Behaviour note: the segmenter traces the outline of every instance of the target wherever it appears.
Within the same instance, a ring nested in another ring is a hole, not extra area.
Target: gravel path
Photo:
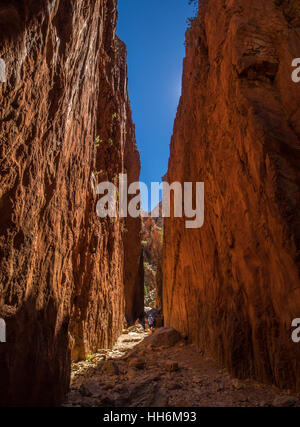
[[[203,357],[198,353],[193,345],[189,345],[179,337],[175,330],[167,329],[162,329],[149,336],[142,329],[130,328],[120,338],[112,350],[101,350],[87,360],[72,365],[72,373],[71,388],[67,401],[64,406],[107,407],[207,407],[228,406],[240,407],[263,406],[300,406],[299,396],[293,396],[287,392],[283,393],[274,387],[261,384],[251,380],[238,380],[233,378],[224,370],[219,368],[214,361]]]

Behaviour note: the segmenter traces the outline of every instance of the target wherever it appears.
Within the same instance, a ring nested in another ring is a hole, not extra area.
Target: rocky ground
[[[198,354],[194,346],[186,343],[174,329],[162,328],[150,335],[141,328],[134,327],[125,330],[112,350],[100,350],[97,354],[89,356],[88,360],[72,364],[72,373],[71,388],[65,406],[70,407],[82,406],[87,407],[197,407],[233,406],[237,407],[260,406],[300,406],[300,399],[287,392],[283,393],[274,387],[260,384],[251,380],[237,380],[221,369],[212,361]]]

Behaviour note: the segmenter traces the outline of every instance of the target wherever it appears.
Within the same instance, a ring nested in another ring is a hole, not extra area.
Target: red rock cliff
[[[160,208],[160,217],[152,217],[152,213],[144,214],[142,221],[142,241],[144,265],[144,285],[147,292],[147,297],[145,300],[145,305],[154,308],[162,308],[162,252],[163,230],[163,219],[161,215],[161,205]]]
[[[100,220],[96,214],[96,184],[101,180],[116,180],[120,172],[127,172],[131,181],[138,181],[140,165],[127,92],[126,48],[116,36],[116,0],[87,0],[65,1],[59,0],[25,1],[0,1],[0,56],[6,64],[7,82],[0,84],[1,195],[0,200],[0,316],[7,321],[7,343],[0,345],[0,405],[56,404],[61,401],[69,384],[70,351],[74,359],[82,358],[99,348],[111,345],[120,333],[124,316],[124,288],[137,293],[143,292],[143,283],[139,276],[140,220],[133,220],[128,231],[123,220]],[[129,249],[127,233],[131,233],[130,246],[136,256],[129,262],[124,254]]]
[[[300,315],[299,252],[300,233],[299,196],[300,86],[292,82],[292,60],[300,56],[300,7],[298,1],[257,1],[229,0],[224,2],[203,0],[199,5],[199,14],[187,33],[187,53],[184,62],[183,89],[174,129],[167,181],[205,181],[205,225],[199,230],[185,230],[184,220],[166,219],[163,268],[164,278],[164,307],[166,324],[174,327],[198,344],[199,349],[214,357],[235,375],[241,377],[251,377],[280,386],[300,390],[300,346],[291,341],[291,321]]]

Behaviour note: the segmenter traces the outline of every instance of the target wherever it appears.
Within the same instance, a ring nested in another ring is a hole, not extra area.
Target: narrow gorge
[[[184,217],[160,218],[144,212],[137,217],[100,218],[96,212],[98,183],[106,181],[119,185],[119,174],[127,174],[128,184],[139,182],[141,165],[128,91],[127,48],[117,35],[118,0],[0,0],[0,177],[0,318],[5,320],[6,340],[0,343],[0,406],[117,406],[214,406],[262,406],[287,393],[298,395],[300,391],[300,345],[291,339],[293,319],[300,319],[299,246],[300,238],[299,210],[300,86],[291,80],[292,60],[300,56],[300,6],[298,0],[217,0],[199,0],[197,13],[186,33],[186,55],[183,66],[182,89],[171,142],[168,170],[163,180],[169,183],[205,182],[205,222],[200,229],[186,229]],[[155,328],[142,328],[146,309],[159,310]],[[300,406],[296,397],[293,406]]]

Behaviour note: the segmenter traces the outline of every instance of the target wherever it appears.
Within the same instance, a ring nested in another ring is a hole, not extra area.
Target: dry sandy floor
[[[72,365],[71,389],[67,401],[64,406],[105,407],[216,407],[232,406],[237,407],[262,406],[300,406],[299,396],[280,391],[274,387],[263,385],[251,380],[238,380],[231,377],[226,371],[219,368],[215,362],[203,357],[198,353],[193,345],[189,345],[178,337],[176,331],[168,329],[162,329],[151,335],[138,328],[129,328],[119,339],[112,350],[99,350],[97,354],[91,356],[87,360]]]

